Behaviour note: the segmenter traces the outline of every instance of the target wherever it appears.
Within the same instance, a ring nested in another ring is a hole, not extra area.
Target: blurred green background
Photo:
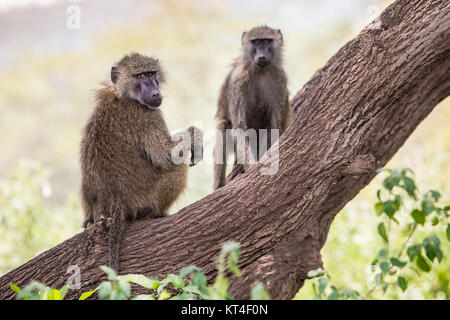
[[[362,28],[392,1],[362,0],[335,1],[331,0],[305,1],[172,0],[132,1],[106,0],[73,1],[34,0],[3,0],[0,6],[0,120],[0,276],[80,231],[82,218],[78,192],[80,182],[79,149],[82,128],[93,108],[93,93],[108,76],[112,64],[131,51],[159,57],[168,72],[168,83],[162,90],[164,97],[162,108],[171,131],[195,125],[207,132],[212,132],[218,92],[232,61],[239,54],[241,33],[257,24],[266,24],[283,30],[285,42],[285,64],[292,96],[343,45],[357,35]],[[322,253],[325,265],[335,284],[366,291],[367,267],[380,243],[375,231],[377,218],[373,212],[375,193],[381,181],[379,176],[337,215]],[[450,99],[445,99],[417,129],[391,161],[388,167],[409,167],[415,171],[418,187],[438,189],[442,194],[444,203],[449,204],[450,134]],[[449,299],[450,264],[447,257],[433,272],[421,276],[406,293],[395,292],[384,298],[407,299]],[[205,161],[190,170],[187,190],[171,210],[172,214],[212,192],[212,154],[213,136],[208,133],[205,137]],[[66,24],[70,14],[66,11],[72,4],[80,7],[80,28],[70,30]],[[296,298],[309,299],[313,295],[308,281]],[[447,241],[442,248],[445,255],[450,253]]]

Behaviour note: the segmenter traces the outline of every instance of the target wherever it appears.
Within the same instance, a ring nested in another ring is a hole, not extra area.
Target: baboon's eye
[[[153,72],[150,72],[146,73],[146,76],[149,77],[153,77],[155,74],[155,72],[151,71]]]
[[[256,40],[255,39],[253,43],[256,45],[257,45],[261,44],[261,40],[257,39]]]
[[[265,39],[264,42],[264,44],[268,44],[272,41],[269,39]]]
[[[144,78],[144,74],[139,74],[135,76],[139,79],[143,79]]]

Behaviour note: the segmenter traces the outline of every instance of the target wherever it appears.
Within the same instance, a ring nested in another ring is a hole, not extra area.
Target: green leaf
[[[425,252],[427,257],[432,261],[437,257],[437,253],[434,246],[430,244],[428,244],[424,246]]]
[[[183,278],[178,275],[170,274],[162,281],[165,284],[171,283],[173,286],[179,289],[181,289],[185,286]]]
[[[439,263],[442,261],[443,254],[441,248],[438,247],[434,247],[434,253]],[[429,259],[428,255],[427,256]]]
[[[56,290],[55,289],[51,289],[47,291],[43,291],[39,292],[40,298],[40,300],[57,300],[59,299],[54,299],[54,295],[52,290]]]
[[[59,291],[61,295],[61,300],[63,300],[68,290],[68,285],[64,285],[60,290],[59,288]]]
[[[230,241],[225,243],[222,247],[221,252],[219,258],[216,262],[217,267],[220,275],[225,271],[225,268],[228,268],[231,272],[237,276],[241,275],[240,269],[238,268],[237,264],[239,260],[240,252],[240,244],[234,241]],[[228,263],[225,265],[227,259]]]
[[[374,207],[376,213],[379,217],[383,212],[383,202],[379,202],[375,204]]]
[[[183,278],[187,277],[190,274],[195,272],[199,272],[203,271],[199,268],[195,266],[189,266],[182,268],[179,274],[180,277]]]
[[[414,182],[411,178],[407,177],[403,177],[402,179],[403,183],[403,186],[402,186],[409,196],[415,198],[415,193],[416,187]]]
[[[112,300],[128,300],[130,297],[130,284],[123,280],[119,280],[119,281],[113,283],[112,289],[110,293],[103,297],[103,299]],[[100,293],[99,291],[99,295],[100,297]]]
[[[382,202],[381,201],[381,191],[383,190],[380,189],[376,191],[378,192],[376,194],[378,201]]]
[[[358,291],[347,288],[343,288],[341,291],[341,295],[342,299],[347,299],[351,298],[355,299],[362,298],[360,295],[360,293]]]
[[[411,213],[412,218],[413,218],[416,223],[421,225],[423,226],[425,222],[426,216],[423,211],[417,210],[419,209],[414,209]]]
[[[381,249],[380,251],[379,249],[378,256],[383,259],[387,258],[387,250],[385,249]]]
[[[20,293],[21,289],[17,286],[11,283],[10,286],[11,290],[15,292],[16,293]]]
[[[112,269],[111,268],[104,265],[103,265],[99,267],[101,268],[100,269],[104,271],[107,275],[108,276],[108,280],[112,281],[117,279],[117,273]]]
[[[384,273],[388,273],[390,268],[390,264],[388,262],[384,261],[380,263],[379,266],[382,272]]]
[[[400,206],[399,204],[399,200],[395,199],[397,200],[389,200],[383,203],[383,212],[385,212],[388,217],[398,223],[398,222],[394,217],[394,215],[398,210]]]
[[[316,283],[313,282],[312,285],[314,295],[313,299],[318,300],[316,299],[320,299],[320,295],[319,297],[316,286]]]
[[[100,300],[105,300],[110,298],[110,296],[112,289],[112,283],[108,281],[105,281],[101,283],[98,288],[98,292]]]
[[[419,271],[414,265],[410,264],[409,263],[408,268],[414,272],[418,277],[420,277],[420,273]]]
[[[222,247],[221,254],[225,256],[234,251],[236,251],[240,250],[240,246],[238,242],[232,241],[228,241],[230,242],[226,242]]]
[[[411,173],[413,175],[415,175],[414,171],[412,169],[408,168],[403,168],[401,169],[401,173],[404,177],[408,172]]]
[[[410,260],[411,261],[413,261],[415,256],[416,256],[421,254],[421,246],[420,244],[416,244],[409,247],[408,246],[407,253]]]
[[[251,300],[270,300],[270,297],[263,284],[261,283],[259,283],[251,289]]]
[[[241,275],[241,271],[237,265],[233,263],[229,263],[228,268],[230,271],[232,273],[238,277],[242,276]]]
[[[61,295],[59,290],[55,289],[51,289],[50,294],[52,298],[51,300],[61,300]]]
[[[403,261],[402,261],[394,257],[393,256],[390,260],[390,261],[392,265],[397,267],[402,268],[408,263]]]
[[[96,289],[94,290],[82,293],[79,299],[80,300],[84,300],[91,296],[93,294],[98,290]]]
[[[420,253],[417,257],[417,259],[416,264],[418,268],[426,272],[429,272],[431,270],[431,266],[430,265]]]
[[[430,214],[435,208],[433,204],[430,200],[426,199],[424,199],[423,201],[422,199],[421,205],[423,213],[426,215]]]
[[[441,246],[440,245],[440,241],[439,237],[438,237],[434,234],[430,237],[432,237],[433,244],[437,247]]]
[[[403,293],[407,288],[407,282],[405,278],[400,276],[399,276],[397,280],[397,284],[401,289]]]
[[[436,217],[434,217],[431,222],[432,226],[436,226],[439,222],[439,219]]]
[[[382,276],[381,278],[382,274],[380,273],[379,273],[375,275],[375,281],[376,285],[380,286],[379,285],[381,284]]]
[[[443,254],[440,248],[438,247],[435,248],[436,256],[437,257],[439,264],[442,260],[443,256]]]
[[[427,258],[428,257],[432,262],[436,257],[439,262],[443,259],[442,258],[443,254],[440,248],[440,240],[436,235],[432,235],[428,237],[426,237],[423,241],[422,246],[424,247]]]
[[[203,294],[199,289],[197,286],[191,285],[187,285],[183,290],[183,292],[191,293],[196,294],[200,296],[204,295]]]
[[[450,224],[448,224],[446,230],[446,236],[448,241],[450,241]]]
[[[129,298],[131,295],[131,288],[130,284],[126,281],[122,280],[124,279],[119,279],[118,284],[118,286],[120,290],[125,297],[125,299],[129,299]]]
[[[237,266],[239,259],[240,254],[240,250],[238,246],[237,248],[229,252],[228,259],[228,266],[227,266],[230,272],[239,277],[241,276],[241,272],[238,266]]]
[[[211,298],[205,290],[200,290],[197,286],[191,285],[187,285],[183,290],[183,292],[188,293],[193,295],[194,294],[200,297],[201,299],[206,300],[210,300]],[[198,297],[194,297],[197,299],[198,299]]]
[[[31,283],[27,285],[17,294],[16,299],[19,300],[45,300],[48,292],[50,291],[50,288],[37,281],[32,281]]]
[[[151,278],[150,276],[150,280],[154,280],[155,281],[153,285],[153,290],[156,291],[158,290],[162,283],[156,279],[151,279]]]
[[[160,294],[158,298],[158,300],[166,300],[170,298],[172,296],[168,291],[164,290],[160,293]]]
[[[328,279],[326,277],[322,277],[318,279],[319,287],[318,286],[319,294],[322,294],[323,293],[325,289],[328,284]]]
[[[157,281],[149,278],[141,274],[129,274],[125,275],[119,276],[119,279],[121,279],[127,282],[131,282],[151,290],[156,289],[154,286]]]
[[[214,283],[214,287],[217,291],[217,293],[221,299],[226,299],[228,289],[229,285],[228,279],[225,277],[221,277],[217,279],[216,279]]]
[[[396,210],[395,202],[391,200],[389,200],[383,203],[383,212],[384,212],[390,217],[391,217],[395,214]]]
[[[388,238],[386,231],[386,228],[384,223],[382,221],[378,226],[377,231],[378,229],[378,233],[382,238],[385,242],[387,242],[389,241]]]
[[[321,268],[317,268],[319,269],[311,270],[309,271],[307,275],[310,278],[319,277],[317,276],[322,276],[327,271]]]
[[[391,175],[384,179],[382,183],[384,187],[390,191],[392,190],[394,186],[397,186],[400,181],[400,178],[396,176]]]
[[[438,199],[442,196],[441,195],[438,191],[432,190],[429,191],[429,192],[433,198],[436,202],[440,200]]]
[[[382,288],[384,294],[387,290],[389,286],[389,283],[384,283],[382,287]]]
[[[332,291],[329,296],[328,294],[327,300],[338,300],[340,298],[340,294],[336,287],[332,286],[331,287]]]
[[[205,292],[207,284],[206,276],[202,273],[201,272],[197,272],[192,276],[191,281],[192,285],[194,285],[198,287],[202,292]]]

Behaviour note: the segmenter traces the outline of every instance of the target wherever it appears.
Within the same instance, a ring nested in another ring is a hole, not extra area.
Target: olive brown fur
[[[111,69],[111,82],[105,82],[103,87],[97,91],[95,108],[84,128],[81,144],[81,169],[82,173],[81,196],[84,215],[83,225],[85,228],[103,219],[109,220],[109,266],[119,271],[119,252],[120,244],[127,222],[139,218],[157,218],[165,216],[169,208],[186,187],[188,160],[176,165],[172,160],[171,151],[178,142],[172,139],[162,113],[158,107],[162,100],[159,91],[159,85],[164,83],[165,75],[158,60],[150,57],[134,53],[126,56]],[[141,74],[147,74],[146,82],[154,85],[151,99],[160,98],[159,104],[151,100],[150,105],[145,105],[140,102],[143,98],[146,102],[147,97],[139,98],[143,91],[143,86],[139,86],[136,78]],[[199,129],[192,127],[185,131],[190,135],[194,134],[197,150],[202,144],[202,135]],[[194,139],[192,139],[192,147],[190,151],[194,149]]]
[[[218,122],[216,144],[214,151],[214,190],[224,186],[227,181],[225,176],[227,157],[227,142],[233,139],[228,133],[230,129],[241,129],[245,131],[249,129],[255,129],[258,135],[258,150],[251,150],[253,155],[259,153],[259,129],[267,129],[270,134],[270,129],[279,129],[279,136],[283,133],[291,121],[292,113],[289,103],[289,93],[287,87],[287,77],[283,65],[283,37],[280,30],[264,26],[258,26],[242,34],[242,53],[234,62],[221,88],[217,107],[216,118]],[[248,169],[249,150],[251,146],[246,145],[246,159],[244,164],[236,164],[236,145],[234,150],[235,156],[235,163],[232,171],[227,180]],[[268,140],[267,147],[269,148],[275,142]]]

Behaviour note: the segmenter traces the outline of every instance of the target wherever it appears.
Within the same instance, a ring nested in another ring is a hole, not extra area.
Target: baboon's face
[[[160,106],[162,102],[162,97],[159,88],[159,83],[158,76],[157,72],[152,71],[138,74],[133,76],[135,84],[133,88],[129,94],[131,98],[148,107],[152,108],[156,108]]]
[[[273,39],[255,39],[251,41],[251,53],[253,65],[258,68],[265,68],[271,64],[274,53]]]

